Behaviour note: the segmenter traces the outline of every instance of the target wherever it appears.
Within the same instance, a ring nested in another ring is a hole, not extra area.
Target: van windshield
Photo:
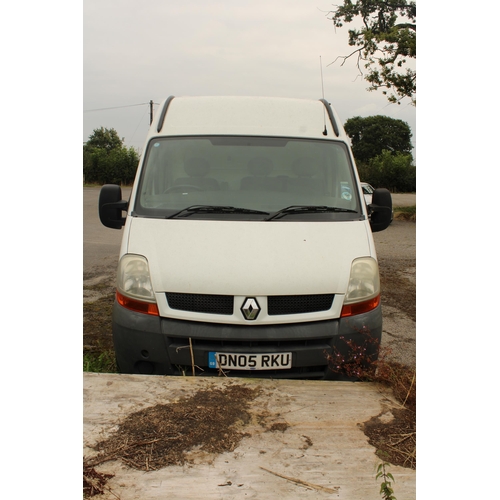
[[[357,220],[363,215],[348,150],[344,143],[330,140],[310,140],[286,138],[227,136],[157,138],[151,140],[146,151],[133,213],[134,216],[155,217],[175,217],[180,213],[189,219],[298,220]],[[288,207],[305,207],[305,209],[290,210],[283,212]],[[272,217],[279,212],[280,217]]]

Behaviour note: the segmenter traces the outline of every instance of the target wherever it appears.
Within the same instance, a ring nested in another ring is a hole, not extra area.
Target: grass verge
[[[95,300],[83,303],[83,370],[88,372],[111,373],[117,373],[112,336],[112,325],[111,321],[114,298],[114,291],[104,294]],[[102,284],[98,284],[91,287],[86,287],[87,292],[90,291],[102,293]]]
[[[394,219],[400,220],[403,219],[403,220],[416,221],[416,206],[408,206],[404,207],[394,207],[393,209],[394,215]]]

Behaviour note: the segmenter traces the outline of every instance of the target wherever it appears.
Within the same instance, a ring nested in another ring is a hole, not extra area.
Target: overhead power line
[[[109,110],[127,108],[141,106],[149,105],[150,119],[150,126],[154,118],[153,117],[154,110],[153,107],[154,105],[158,105],[158,103],[154,103],[153,100],[148,101],[150,102],[145,103],[141,103],[129,105],[111,107],[103,108],[99,108],[88,110],[84,110],[84,112],[92,112]]]
[[[83,112],[90,112],[99,111],[116,109],[132,107],[139,106],[147,105],[151,104],[149,102],[145,102],[145,103],[134,104],[130,105],[121,106],[102,108],[100,108],[88,110],[84,110]]]

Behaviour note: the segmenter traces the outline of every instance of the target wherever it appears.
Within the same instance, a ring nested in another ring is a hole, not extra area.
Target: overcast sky
[[[353,50],[347,45],[348,27],[335,30],[327,14],[332,7],[332,2],[319,0],[185,0],[84,0],[83,5],[83,142],[99,127],[114,128],[127,145],[142,149],[149,124],[149,100],[157,104],[170,95],[259,95],[318,99],[322,97],[321,69],[323,65],[324,95],[336,109],[344,122],[351,117],[381,114],[406,121],[412,129],[416,145],[416,108],[405,102],[400,105],[389,104],[381,91],[367,92],[368,83],[359,76],[354,59],[348,61],[341,68],[341,61],[331,64],[338,56],[344,56]]]

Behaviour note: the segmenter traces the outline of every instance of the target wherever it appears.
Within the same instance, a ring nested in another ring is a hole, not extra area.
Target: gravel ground
[[[383,327],[382,346],[392,351],[390,358],[403,364],[414,367],[416,362],[416,222],[400,220],[396,218],[387,230],[373,234],[378,255],[381,278],[383,317]]]

